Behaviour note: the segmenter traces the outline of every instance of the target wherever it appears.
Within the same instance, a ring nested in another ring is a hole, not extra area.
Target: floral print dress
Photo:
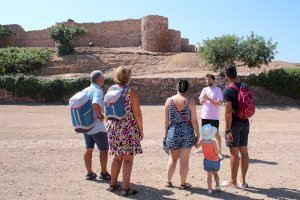
[[[122,95],[124,98],[125,109],[126,113],[123,119],[118,121],[108,120],[107,127],[108,133],[109,153],[112,155],[133,155],[140,154],[143,152],[141,147],[139,130],[138,127],[137,122],[133,114],[130,95],[131,93],[131,87],[126,87],[122,93]]]

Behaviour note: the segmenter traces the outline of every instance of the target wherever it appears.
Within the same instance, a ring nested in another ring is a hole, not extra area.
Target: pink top
[[[219,106],[212,104],[210,101],[206,100],[202,106],[201,115],[201,119],[219,120]],[[201,100],[205,94],[210,98],[216,100],[223,100],[223,95],[221,90],[219,87],[215,86],[216,87],[204,87],[202,91],[199,98]]]
[[[205,159],[213,161],[219,161],[219,159],[218,155],[215,150],[214,143],[212,142],[207,143],[203,142],[202,147],[203,152],[204,156]]]

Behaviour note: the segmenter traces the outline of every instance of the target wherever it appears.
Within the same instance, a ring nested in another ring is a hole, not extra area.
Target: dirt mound
[[[182,77],[202,77],[209,72],[209,68],[199,56],[195,53],[159,53],[142,50],[143,49],[135,47],[117,48],[101,48],[97,47],[91,48],[83,47],[81,48],[77,48],[77,53],[73,55],[69,55],[61,57],[53,56],[52,60],[44,67],[35,73],[40,76],[50,75],[67,74],[61,76],[77,76],[76,73],[82,74],[87,74],[96,69],[101,69],[108,76],[113,76],[113,72],[116,67],[123,65],[132,67],[133,76],[148,78],[161,78]],[[247,75],[251,73],[258,73],[262,71],[276,68],[289,67],[300,67],[300,65],[281,61],[274,61],[268,66],[264,65],[259,69],[250,69],[246,67],[239,67],[237,72],[241,75]]]

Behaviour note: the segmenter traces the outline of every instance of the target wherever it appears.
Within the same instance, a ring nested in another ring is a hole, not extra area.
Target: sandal
[[[92,180],[96,179],[97,175],[93,172],[89,173],[86,175],[86,180]]]
[[[111,180],[111,176],[108,172],[106,173],[102,173],[101,171],[100,178],[100,179],[105,180]]]
[[[192,185],[190,183],[186,183],[182,185],[180,185],[179,189],[184,190],[191,188]]]
[[[139,191],[138,191],[134,189],[128,188],[130,189],[124,190],[126,189],[122,189],[121,196],[129,196],[137,194]]]
[[[172,183],[173,182],[169,182],[169,181],[165,183],[165,187],[171,188],[174,187]]]
[[[109,185],[111,186],[107,189],[111,192],[115,192],[114,191],[119,189],[120,187],[120,185],[118,184],[114,185]]]
[[[246,182],[245,184],[242,184],[237,186],[238,188],[243,190],[249,188],[249,186]]]
[[[221,184],[222,187],[227,187],[236,189],[237,187],[237,185],[232,184],[232,183],[227,181],[223,181]]]

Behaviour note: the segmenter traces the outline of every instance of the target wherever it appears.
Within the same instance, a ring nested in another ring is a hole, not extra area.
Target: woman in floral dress
[[[112,120],[108,120],[107,126],[108,132],[109,153],[114,156],[111,168],[111,183],[109,189],[112,193],[113,192],[120,187],[117,183],[118,176],[121,168],[123,165],[123,176],[122,195],[125,196],[136,194],[138,191],[130,188],[130,179],[133,163],[134,155],[142,153],[141,142],[144,136],[143,132],[142,117],[140,106],[138,98],[137,93],[134,89],[129,86],[127,86],[131,78],[131,70],[122,66],[117,69],[115,75],[115,81],[118,86],[123,88],[122,95],[125,101],[124,103],[125,107],[126,115],[120,120],[116,121]]]

